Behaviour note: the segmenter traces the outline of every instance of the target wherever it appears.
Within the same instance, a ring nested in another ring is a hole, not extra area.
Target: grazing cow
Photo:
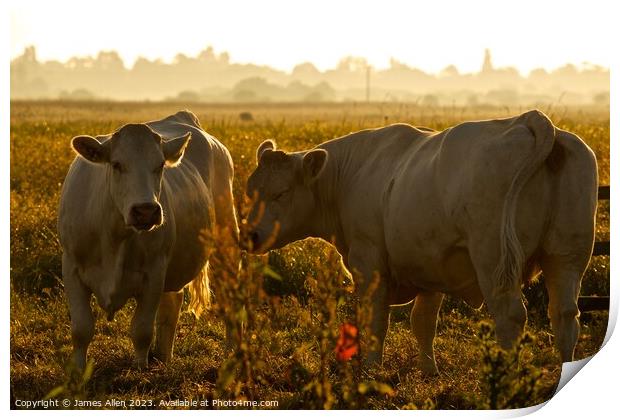
[[[139,124],[127,124],[112,134],[95,138],[85,135],[74,137],[71,144],[77,155],[70,168],[62,189],[59,212],[58,229],[63,250],[62,271],[71,316],[74,363],[81,369],[85,365],[87,349],[94,333],[94,318],[90,307],[91,294],[95,295],[100,306],[107,312],[109,321],[132,296],[138,302],[131,324],[131,335],[135,350],[134,366],[145,367],[156,323],[155,355],[165,362],[172,356],[176,325],[183,300],[183,288],[189,284],[193,299],[189,306],[199,313],[209,300],[206,248],[199,238],[200,231],[218,226],[236,235],[238,231],[232,195],[233,166],[229,152],[220,142],[202,130],[198,120],[191,112],[182,111],[165,119]]]
[[[444,294],[460,297],[476,308],[486,302],[496,325],[496,333],[501,346],[510,347],[524,328],[526,314],[520,286],[543,271],[549,298],[548,312],[563,362],[572,360],[579,330],[577,301],[582,275],[588,264],[593,245],[597,199],[597,164],[593,152],[574,134],[555,128],[549,119],[537,110],[512,118],[464,123],[440,132],[421,130],[402,123],[358,132],[326,142],[310,150],[291,153],[280,152],[272,140],[264,141],[257,149],[258,166],[248,180],[247,195],[259,194],[248,220],[256,225],[251,235],[254,252],[264,252],[307,237],[317,237],[334,243],[348,269],[358,271],[366,283],[377,272],[382,280],[373,298],[371,330],[382,346],[368,354],[368,362],[380,362],[389,321],[389,306],[415,302],[411,314],[412,329],[420,347],[419,367],[426,373],[437,373],[433,347],[437,317]]]

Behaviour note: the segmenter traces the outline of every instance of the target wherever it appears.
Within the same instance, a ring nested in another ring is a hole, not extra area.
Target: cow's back
[[[352,223],[349,230],[372,228],[372,224],[377,225],[377,220],[371,220],[374,216],[382,214],[386,189],[412,154],[424,145],[433,132],[420,130],[407,124],[394,124],[383,128],[364,130],[321,144],[319,147],[326,150],[330,156],[326,170],[334,173],[324,177],[329,184],[334,178],[338,180],[339,194],[344,197],[339,200],[344,206],[341,210],[341,217]],[[337,165],[329,162],[338,161]],[[327,184],[324,188],[330,188]]]
[[[192,134],[192,138],[185,152],[183,159],[191,162],[201,176],[213,196],[216,221],[219,225],[230,227],[236,235],[238,230],[233,201],[232,190],[232,182],[234,175],[233,163],[229,152],[225,146],[214,137],[204,131],[195,115],[188,111],[181,111],[164,119],[145,123],[165,139],[177,137],[186,134],[189,130]]]
[[[223,176],[228,177],[232,169],[232,161],[229,153],[225,147],[216,139],[204,131],[195,115],[188,111],[181,111],[173,115],[163,119],[146,123],[151,129],[161,135],[164,140],[181,136],[191,131],[192,138],[184,154],[184,158],[192,162],[205,181],[210,184],[215,183],[217,179]]]
[[[180,165],[164,172],[163,194],[167,196],[165,200],[169,208],[169,217],[174,218],[176,240],[170,260],[166,282],[166,290],[179,290],[201,271],[206,260],[205,247],[200,238],[199,232],[205,228],[210,229],[218,222],[222,223],[223,214],[227,216],[226,223],[230,223],[230,214],[234,215],[231,201],[227,199],[230,195],[230,188],[233,176],[232,161],[228,150],[216,139],[202,130],[197,118],[190,111],[181,111],[162,120],[147,122],[148,126],[166,139],[182,136],[189,131],[192,137]]]
[[[498,239],[506,196],[515,177],[522,165],[530,159],[536,147],[535,135],[521,117],[464,123],[428,137],[420,147],[411,150],[397,169],[391,182],[383,223],[387,250],[395,275],[408,278],[422,288],[445,291],[467,287],[463,282],[473,280],[450,278],[453,273],[468,273],[471,268],[467,249],[477,242]],[[550,221],[558,216],[558,203],[579,200],[575,190],[588,191],[588,207],[593,187],[592,176],[596,177],[596,165],[589,150],[582,141],[569,133],[557,132],[554,149],[548,159],[537,169],[519,194],[516,218],[517,231],[525,256],[532,256],[543,244]],[[460,255],[458,259],[458,269],[450,270],[445,256]],[[576,178],[577,167],[588,171],[587,180],[581,181]]]

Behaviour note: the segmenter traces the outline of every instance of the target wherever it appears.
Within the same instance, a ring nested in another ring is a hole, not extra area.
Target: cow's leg
[[[581,280],[590,260],[595,234],[596,197],[594,193],[589,194],[590,200],[585,199],[588,195],[583,191],[577,192],[575,186],[585,183],[589,176],[595,185],[595,172],[576,168],[572,173],[572,179],[568,177],[560,179],[559,190],[568,192],[559,196],[552,221],[543,246],[543,256],[540,262],[549,299],[548,314],[554,334],[555,344],[559,351],[563,362],[572,361],[580,329],[579,321],[578,298],[580,292]]]
[[[579,312],[577,304],[582,275],[585,267],[572,268],[574,261],[566,261],[566,258],[555,256],[548,256],[543,259],[541,265],[543,269],[545,283],[549,297],[548,314],[554,334],[556,346],[560,353],[563,362],[573,361],[574,351],[578,338],[580,329],[579,320]]]
[[[153,339],[154,326],[157,310],[162,294],[161,289],[156,290],[146,289],[137,299],[137,306],[131,324],[131,336],[135,351],[134,360],[134,366],[140,369],[146,368],[148,364],[148,352]]]
[[[156,325],[156,337],[154,354],[160,360],[165,363],[171,360],[173,352],[176,329],[183,300],[184,292],[182,290],[178,292],[170,292],[162,294],[157,312]]]
[[[513,347],[517,339],[523,332],[527,318],[527,314],[520,290],[516,291],[511,291],[487,298],[487,303],[496,325],[496,334],[499,344],[505,349],[509,349]]]
[[[497,340],[504,349],[512,348],[518,337],[522,334],[527,318],[527,314],[521,291],[521,282],[516,283],[505,291],[500,291],[495,281],[494,271],[499,260],[499,252],[493,252],[499,248],[493,241],[488,241],[486,247],[484,238],[478,238],[477,246],[470,247],[470,253],[480,288],[488,307],[490,313],[495,322]]]
[[[389,324],[390,313],[389,308],[388,293],[386,281],[386,264],[381,252],[371,245],[351,247],[347,260],[347,268],[353,271],[357,271],[361,277],[361,284],[356,285],[356,291],[360,296],[364,296],[375,275],[379,275],[379,282],[373,294],[370,298],[371,312],[370,333],[377,340],[376,345],[367,352],[366,361],[368,365],[381,364],[383,356],[384,343]]]
[[[218,258],[210,258],[207,268],[206,275],[208,279],[216,278],[213,276],[222,276],[223,271],[231,268],[221,266],[220,261],[225,260],[226,256],[222,256]],[[233,350],[235,347],[235,339],[233,336],[233,332],[234,328],[230,324],[226,318],[225,321],[225,336],[224,345],[226,350]]]
[[[206,266],[206,280],[209,285],[210,279],[219,278],[227,278],[227,276],[237,276],[238,272],[233,271],[239,269],[242,263],[241,261],[237,267],[227,267],[224,262],[229,260],[229,256],[224,254],[230,250],[226,244],[230,244],[231,247],[237,247],[238,242],[236,238],[235,238],[234,242],[228,242],[233,239],[230,237],[224,237],[219,244],[220,246],[225,245],[224,249],[216,248],[210,257]],[[224,346],[226,350],[233,350],[235,341],[233,334],[234,329],[230,324],[226,316],[224,320],[225,332]],[[239,255],[236,249],[235,249],[230,252],[235,252],[235,254]],[[224,235],[229,234],[225,231],[221,231]],[[219,290],[214,290],[216,297]],[[248,258],[245,254],[241,258]]]
[[[382,364],[385,339],[389,325],[390,312],[387,297],[387,288],[384,281],[380,281],[378,286],[371,299],[371,312],[370,333],[376,340],[376,345],[369,349],[366,356],[366,363],[370,366],[377,364]]]
[[[62,262],[62,271],[66,294],[68,299],[71,322],[73,353],[73,362],[78,369],[83,370],[86,364],[87,350],[94,334],[95,321],[90,304],[91,296],[91,291],[82,283],[77,274],[77,269],[71,260],[65,255],[63,255]]]
[[[412,308],[410,321],[412,329],[418,343],[420,350],[417,366],[425,374],[433,375],[438,373],[437,365],[435,360],[433,344],[436,331],[437,319],[440,307],[444,297],[443,293],[421,292],[416,297]]]
[[[383,359],[384,344],[389,325],[390,312],[389,305],[387,298],[387,288],[385,282],[382,281],[373,296],[372,301],[372,319],[370,328],[372,336],[376,338],[377,342],[377,346],[369,351],[367,358],[367,362],[369,365],[376,364],[381,364]]]

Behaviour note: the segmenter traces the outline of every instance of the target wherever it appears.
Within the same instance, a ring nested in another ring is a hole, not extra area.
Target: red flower
[[[335,349],[337,361],[348,361],[359,352],[358,332],[358,328],[351,323],[345,322],[340,327],[340,334]]]

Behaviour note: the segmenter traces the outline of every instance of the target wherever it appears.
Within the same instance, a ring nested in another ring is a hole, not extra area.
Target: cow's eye
[[[111,163],[113,170],[120,172],[122,172],[122,165],[118,162],[113,162]]]

